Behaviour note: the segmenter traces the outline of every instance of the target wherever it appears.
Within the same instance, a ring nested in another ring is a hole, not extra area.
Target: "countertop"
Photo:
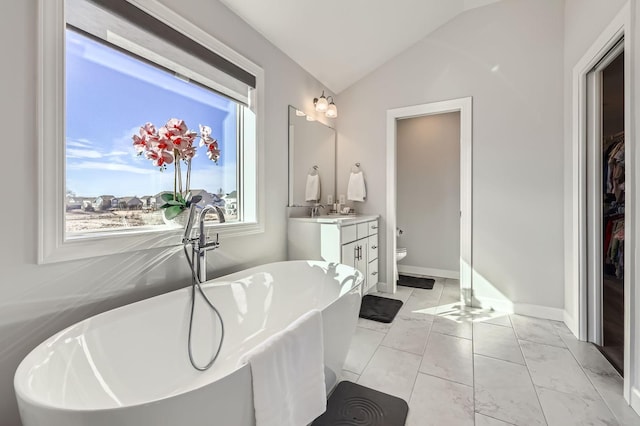
[[[326,224],[338,224],[341,226],[355,224],[379,219],[379,215],[320,215],[315,217],[290,217],[289,220],[294,221],[315,223]]]

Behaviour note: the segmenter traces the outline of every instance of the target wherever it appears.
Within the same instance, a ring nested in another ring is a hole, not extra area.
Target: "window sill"
[[[180,247],[183,234],[183,228],[158,227],[153,229],[137,229],[118,231],[114,231],[107,233],[90,233],[75,236],[52,247],[45,247],[41,245],[41,250],[38,257],[38,264],[46,264],[77,260],[152,249],[173,248]],[[206,232],[209,238],[217,233],[222,238],[229,238],[255,234],[264,232],[264,228],[259,222],[245,222],[241,223],[234,223],[207,225]]]

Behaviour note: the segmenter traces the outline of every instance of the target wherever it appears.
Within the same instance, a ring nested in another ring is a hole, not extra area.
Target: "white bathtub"
[[[206,425],[235,426],[254,425],[250,367],[246,365],[237,368],[237,360],[241,355],[312,308],[321,309],[323,316],[326,384],[328,389],[333,387],[343,365],[358,316],[362,275],[351,267],[314,261],[293,261],[263,265],[216,279],[203,285],[205,292],[220,311],[225,323],[225,339],[219,358],[209,371],[197,372],[189,362],[186,346],[190,303],[190,289],[186,288],[115,309],[85,320],[58,333],[35,348],[19,365],[14,381],[23,426],[117,426]],[[194,322],[194,358],[204,365],[216,344],[211,337],[213,316],[199,301]]]

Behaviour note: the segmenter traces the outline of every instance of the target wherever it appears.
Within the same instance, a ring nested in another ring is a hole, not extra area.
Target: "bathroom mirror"
[[[335,200],[336,180],[336,133],[335,129],[317,121],[310,121],[303,112],[290,105],[289,110],[289,206],[313,205],[313,201],[306,201],[306,193],[307,176],[317,170],[320,182],[320,194],[319,203],[327,205],[329,196]]]

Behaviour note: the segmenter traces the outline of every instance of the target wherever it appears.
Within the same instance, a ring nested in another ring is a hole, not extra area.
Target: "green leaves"
[[[160,206],[161,209],[165,209],[165,217],[170,220],[174,218],[184,210],[194,204],[199,203],[202,199],[202,195],[192,196],[190,191],[184,198],[180,193],[176,194],[175,200],[173,193],[165,193],[161,195],[161,198],[164,202],[164,204]]]
[[[172,206],[166,208],[164,213],[166,218],[166,219],[170,220],[173,219],[181,213],[185,208],[184,206],[180,205],[170,205]]]

